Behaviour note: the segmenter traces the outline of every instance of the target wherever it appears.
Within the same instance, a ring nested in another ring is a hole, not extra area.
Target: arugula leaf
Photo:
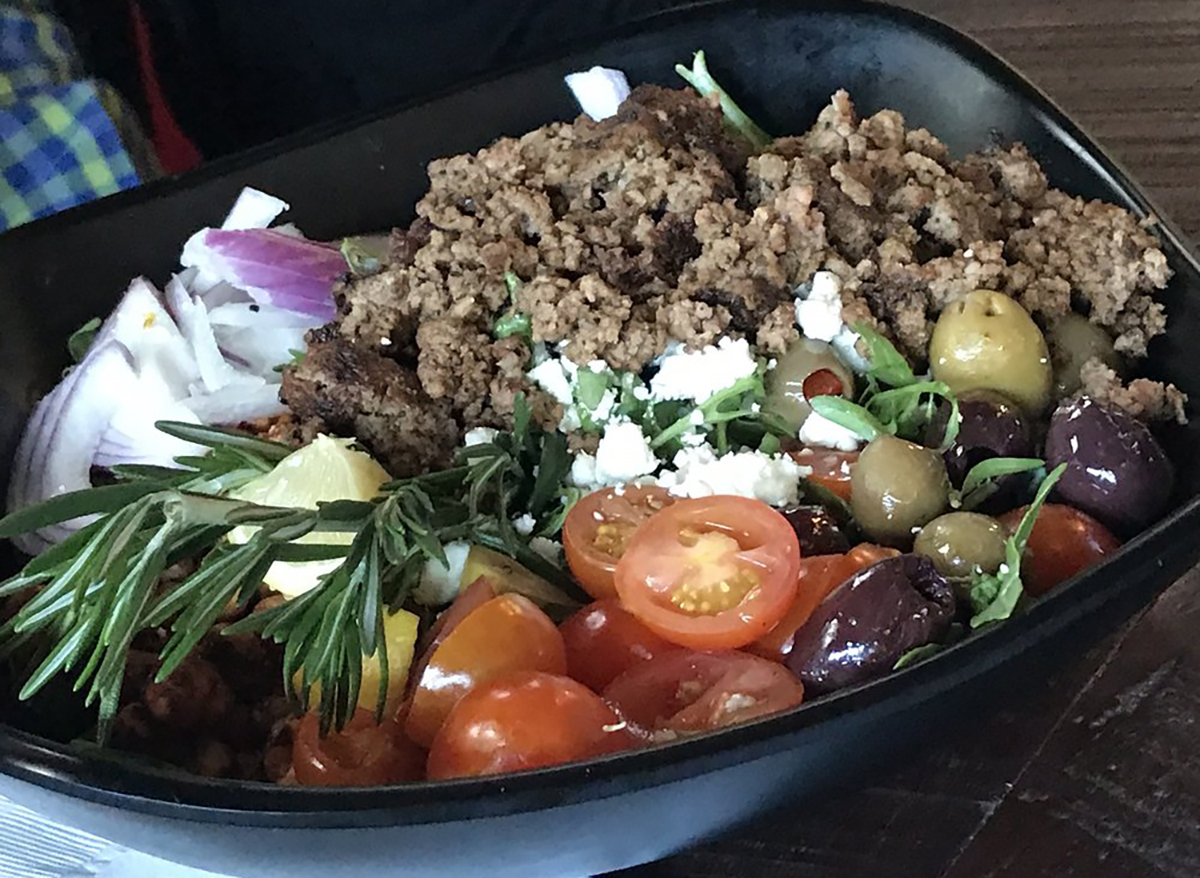
[[[988,623],[1001,621],[1010,617],[1023,593],[1023,584],[1020,577],[1021,560],[1039,512],[1050,492],[1066,470],[1066,463],[1055,468],[1043,481],[1017,528],[1007,541],[1005,562],[997,573],[977,576],[969,591],[969,599],[975,612],[970,621],[970,627],[974,629]]]
[[[365,238],[347,237],[341,243],[340,250],[347,264],[349,271],[356,276],[363,276],[377,273],[382,268],[382,258],[386,252],[387,244],[386,238],[381,241],[374,241]]]
[[[869,442],[880,436],[893,431],[865,407],[839,396],[818,396],[809,401],[814,412],[827,419],[853,432],[865,441]]]
[[[594,412],[601,402],[612,381],[612,374],[607,370],[597,372],[586,366],[579,369],[576,379],[576,398],[579,404],[590,412]]]
[[[71,334],[67,342],[68,351],[74,362],[78,363],[83,360],[102,324],[101,318],[95,317],[86,322]]]
[[[971,468],[966,477],[959,493],[963,509],[970,510],[975,509],[996,492],[999,487],[1000,480],[1007,475],[1038,471],[1044,469],[1044,461],[1034,458],[1019,458],[997,457],[982,461]]]
[[[860,322],[853,325],[852,329],[861,336],[868,346],[869,376],[881,383],[893,387],[903,387],[916,383],[917,379],[908,362],[890,341],[865,323]]]
[[[893,671],[902,669],[907,666],[921,662],[944,650],[945,646],[939,643],[928,643],[909,650],[900,656],[893,666]]]
[[[531,334],[531,322],[529,316],[513,311],[509,311],[497,319],[493,327],[493,334],[495,338],[500,339],[515,335],[526,337]]]

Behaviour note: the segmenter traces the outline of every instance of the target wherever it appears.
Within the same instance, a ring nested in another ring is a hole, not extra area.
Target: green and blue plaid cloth
[[[117,127],[129,116],[114,91],[108,85],[81,75],[69,33],[60,23],[28,1],[17,5],[0,4],[0,231],[138,184],[140,178]]]

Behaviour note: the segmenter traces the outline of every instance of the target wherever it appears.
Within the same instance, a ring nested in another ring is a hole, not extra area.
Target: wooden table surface
[[[1097,648],[1029,683],[1024,697],[989,719],[983,731],[932,752],[915,754],[903,767],[869,785],[766,817],[721,839],[656,864],[620,873],[625,878],[783,878],[1167,878],[1200,877],[1200,567]],[[980,39],[1021,70],[1122,160],[1163,209],[1193,237],[1200,237],[1200,0],[909,0],[904,4],[939,17]]]

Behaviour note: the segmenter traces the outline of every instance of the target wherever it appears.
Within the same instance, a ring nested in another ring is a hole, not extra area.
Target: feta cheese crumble
[[[615,115],[620,105],[630,93],[630,87],[624,72],[616,69],[594,66],[588,70],[571,73],[564,78],[567,87],[571,90],[582,110],[596,122]]]
[[[654,472],[661,464],[638,425],[628,421],[611,423],[601,438],[595,457],[595,479],[606,484],[615,484],[629,481]]]
[[[531,514],[527,513],[513,519],[513,527],[519,534],[527,536],[531,534],[537,522]]]
[[[558,402],[565,407],[571,406],[574,401],[569,371],[562,363],[567,362],[562,358],[550,358],[537,365],[526,374],[538,386],[549,394]]]
[[[836,275],[828,271],[819,271],[814,274],[807,293],[803,298],[798,298],[795,304],[796,320],[804,337],[828,342],[832,342],[844,326],[842,315],[841,283]]]
[[[725,336],[717,345],[709,345],[695,352],[685,352],[681,348],[662,357],[658,371],[650,380],[651,397],[655,400],[690,400],[701,403],[740,380],[753,374],[757,368],[757,362],[746,339],[732,340]]]
[[[758,451],[745,451],[727,454],[719,458],[709,445],[681,449],[672,460],[674,469],[663,472],[656,482],[673,494],[686,497],[703,497],[718,494],[730,494],[757,499],[774,506],[783,506],[798,503],[800,479],[811,472],[810,468],[800,466],[788,455],[768,455]]]
[[[498,434],[497,429],[486,427],[477,427],[465,432],[463,443],[465,447],[470,447],[476,445],[489,443],[493,442]]]
[[[450,603],[458,594],[465,565],[470,548],[469,543],[457,541],[442,546],[449,566],[444,565],[435,559],[428,559],[423,568],[419,582],[412,592],[413,599],[416,603],[426,606],[439,606]]]
[[[823,447],[845,451],[853,451],[859,447],[859,438],[857,434],[813,411],[805,419],[798,433],[798,439],[806,445]]]

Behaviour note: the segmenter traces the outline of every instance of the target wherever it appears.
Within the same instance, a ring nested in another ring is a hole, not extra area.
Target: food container
[[[1200,463],[1193,452],[1200,423],[1165,431],[1164,440],[1180,470],[1171,514],[1105,563],[1033,607],[1030,612],[900,673],[743,727],[598,761],[500,777],[357,791],[306,789],[199,779],[64,745],[12,728],[0,728],[0,793],[58,820],[151,854],[217,872],[256,878],[380,874],[570,875],[595,873],[660,857],[779,803],[809,796],[833,783],[859,783],[871,767],[913,745],[933,746],[964,710],[980,711],[1008,696],[1022,666],[1068,657],[1170,584],[1199,558]],[[5,315],[0,344],[0,459],[9,460],[25,415],[66,366],[65,339],[83,320],[107,312],[134,274],[165,278],[190,232],[217,220],[245,184],[270,191],[295,205],[290,216],[310,237],[323,238],[406,223],[425,186],[424,163],[575,114],[562,75],[598,63],[625,69],[631,81],[677,84],[672,66],[703,46],[717,77],[769,131],[802,132],[837,88],[847,87],[864,113],[890,106],[938,134],[958,155],[1000,141],[1023,140],[1059,188],[1149,215],[1153,208],[1121,170],[1044,96],[986,50],[943,25],[909,12],[863,3],[812,3],[730,0],[670,13],[554,59],[492,77],[377,117],[312,132],[18,229],[0,238],[0,295]],[[1195,393],[1200,352],[1200,269],[1169,220],[1156,222],[1175,276],[1165,296],[1172,328],[1152,346],[1149,371]],[[22,720],[41,729],[66,728],[66,719],[42,716]]]

